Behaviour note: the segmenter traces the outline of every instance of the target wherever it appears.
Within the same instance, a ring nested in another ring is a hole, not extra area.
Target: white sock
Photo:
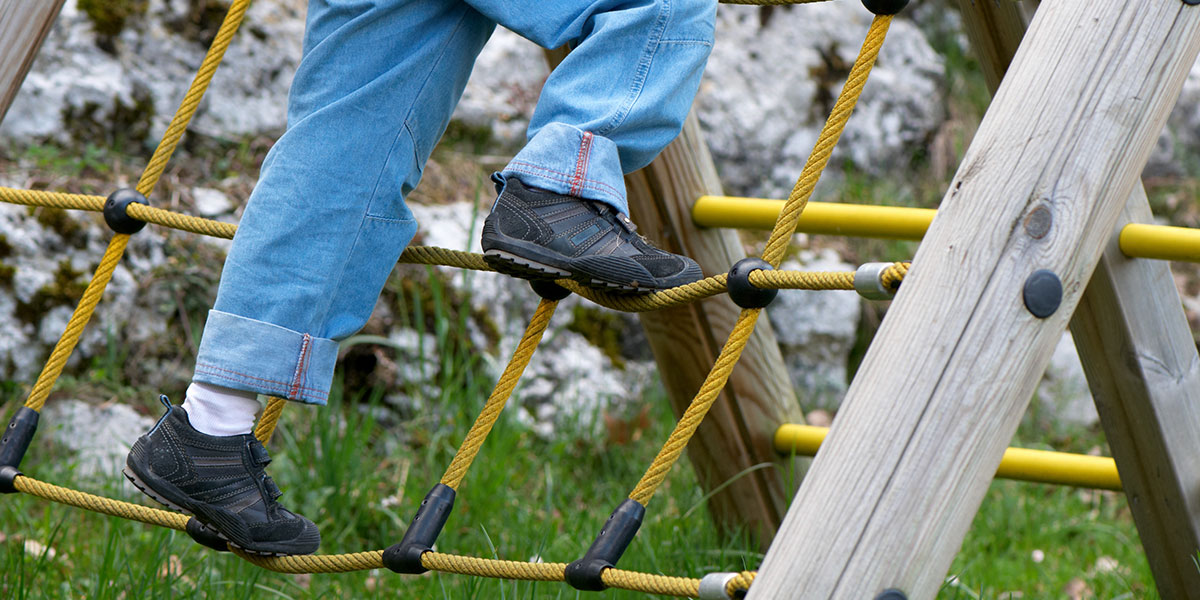
[[[199,432],[213,436],[228,436],[251,433],[253,429],[257,413],[262,409],[256,393],[196,382],[192,382],[188,387],[182,408],[187,412],[191,425]]]

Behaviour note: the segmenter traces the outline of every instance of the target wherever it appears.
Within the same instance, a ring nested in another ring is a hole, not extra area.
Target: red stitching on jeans
[[[302,388],[301,384],[302,380],[310,354],[309,352],[312,338],[309,334],[305,333],[302,338],[302,342],[296,370],[294,374],[293,380],[289,394],[289,399],[295,400],[299,395],[299,393]]]
[[[234,381],[238,381],[233,377],[227,376],[226,373],[236,376],[240,378],[254,380],[269,385],[274,386],[285,392],[289,387],[287,383],[277,380],[259,377],[238,371],[219,367],[205,363],[198,363],[196,367],[197,372]],[[310,392],[314,397],[323,398],[327,397],[327,393],[322,389],[310,387],[301,387],[301,391]]]
[[[575,166],[575,170],[570,183],[570,195],[577,196],[582,192],[582,186],[586,172],[588,163],[590,156],[590,148],[593,138],[593,134],[588,131],[584,131],[582,135],[579,152]]]

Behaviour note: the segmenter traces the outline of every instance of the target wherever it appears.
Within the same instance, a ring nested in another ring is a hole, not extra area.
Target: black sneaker
[[[700,268],[693,260],[655,248],[635,232],[635,227],[626,215],[618,213],[607,204],[527,187],[515,178],[508,178],[483,226],[481,243],[486,261],[496,271],[526,279],[546,279],[571,278],[589,287],[634,291],[648,291],[671,288],[699,280],[703,276]]]
[[[210,436],[196,431],[191,425],[185,409],[171,405],[166,396],[159,396],[168,411],[149,432],[138,439],[128,455],[124,475],[140,490],[158,502],[193,516],[231,544],[249,553],[268,555],[310,554],[318,548],[320,541],[319,531],[314,523],[283,508],[275,501],[282,493],[263,469],[270,461],[266,448],[251,434],[228,436]]]

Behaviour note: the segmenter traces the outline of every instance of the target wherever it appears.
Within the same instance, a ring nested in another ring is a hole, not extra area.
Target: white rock
[[[761,8],[723,5],[718,12],[717,40],[706,72],[698,106],[701,123],[728,192],[778,197],[791,189],[818,136],[832,102],[844,82],[843,70],[853,63],[872,17],[860,4],[839,2],[773,9],[764,26]],[[943,62],[912,23],[898,19],[893,23],[884,49],[835,153],[834,160],[847,160],[863,171],[877,173],[905,165],[908,157],[943,120],[945,111],[941,101]]]
[[[233,203],[225,193],[217,189],[204,187],[197,187],[192,190],[193,198],[196,212],[201,216],[210,217],[226,214],[232,211],[234,207]]]
[[[55,443],[76,453],[74,460],[76,477],[92,479],[118,478],[126,456],[134,441],[154,425],[154,419],[140,415],[128,406],[114,403],[101,406],[94,406],[75,399],[48,402],[39,421],[39,431],[50,438]]]
[[[836,409],[847,391],[847,360],[854,343],[860,316],[860,300],[857,293],[850,291],[781,290],[775,301],[767,307],[767,314],[780,346],[790,378],[805,409]],[[825,250],[819,256],[807,251],[801,254],[801,261],[790,260],[781,265],[782,269],[812,271],[838,271],[853,270],[854,266],[844,263],[833,250]]]

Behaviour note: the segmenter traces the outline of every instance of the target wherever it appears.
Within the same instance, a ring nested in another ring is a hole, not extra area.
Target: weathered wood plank
[[[1127,497],[1161,597],[1168,598],[1200,598],[1200,571],[1192,560],[1200,549],[1200,471],[1191,467],[1200,450],[1200,362],[1168,263],[1161,261],[1128,259],[1121,251],[1115,233],[1086,289],[1070,325],[1116,461],[1120,465]],[[994,91],[1007,67],[1026,25],[1014,6],[960,0],[960,8],[972,45],[985,71],[995,74]],[[1118,230],[1129,222],[1148,223],[1153,218],[1141,184],[1135,188],[1118,222]],[[1009,7],[1005,14],[990,9]]]
[[[0,0],[0,123],[4,117],[23,81],[46,35],[49,31],[65,0]]]
[[[750,598],[870,598],[887,588],[899,588],[914,598],[932,598],[938,590],[1053,349],[1080,297],[1200,46],[1200,9],[1174,1],[1136,5],[1054,0],[1042,3],[1004,81],[963,162],[906,279],[863,364],[823,448],[797,496],[751,590]],[[1024,280],[1036,269],[1049,269],[1064,280],[1063,305],[1045,321],[1031,316],[1021,302]]]

